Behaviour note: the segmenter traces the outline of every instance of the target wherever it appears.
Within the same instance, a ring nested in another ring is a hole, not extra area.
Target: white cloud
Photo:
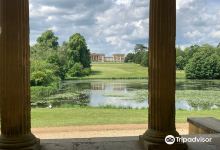
[[[198,38],[200,38],[203,34],[202,33],[196,30],[192,31],[189,31],[183,35],[187,38],[193,39]]]
[[[220,23],[218,18],[220,17],[219,10],[219,5],[220,3],[218,1],[200,0],[189,0],[183,1],[179,0],[178,5],[180,5],[178,10],[177,8],[177,44],[180,45],[185,45],[200,44],[209,43],[215,45],[220,42],[220,40],[218,37],[218,32]]]
[[[59,29],[55,26],[51,26],[53,27],[49,27],[48,30],[53,30],[55,32],[59,31],[57,30]]]
[[[62,10],[56,7],[52,6],[41,6],[39,10],[40,13],[47,15],[47,14],[58,13],[62,13]]]
[[[129,6],[132,4],[133,0],[116,0],[116,4],[120,5],[124,5]]]
[[[71,34],[78,32],[85,36],[89,47],[92,51],[110,54],[117,52],[128,52],[134,47],[136,43],[140,43],[147,44],[149,28],[149,0],[82,0],[84,1],[76,0],[30,0],[30,16],[31,38],[31,44],[33,44],[38,36],[44,31],[48,29],[53,29],[59,38],[60,43],[68,39]],[[177,0],[177,45],[184,47],[192,44],[209,43],[215,44],[220,42],[220,24],[219,17],[220,19],[219,0]]]
[[[176,0],[176,6],[177,10],[178,10],[184,7],[189,7],[189,4],[193,2],[194,1],[196,0]]]
[[[209,34],[212,36],[210,37],[215,38],[219,39],[219,43],[220,41],[220,31],[214,31]]]

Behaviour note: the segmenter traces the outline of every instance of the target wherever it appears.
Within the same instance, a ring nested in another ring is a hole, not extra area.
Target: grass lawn
[[[148,78],[148,68],[140,66],[139,64],[129,63],[93,63],[92,66],[92,74],[89,76],[81,78],[84,79],[135,79],[144,78]],[[183,71],[177,71],[177,78],[185,78],[185,72]]]
[[[140,124],[147,123],[147,110],[145,109],[121,109],[99,108],[94,108],[86,107],[84,108],[76,107],[74,108],[58,108],[50,109],[44,108],[42,109],[38,108],[32,109],[32,126],[35,127],[57,127],[62,126],[83,125],[91,125],[114,124]],[[215,117],[219,119],[220,119],[220,109],[216,110],[212,110],[194,111],[188,111],[178,110],[176,116],[176,122],[179,123],[185,123],[187,119],[187,117],[202,117],[206,116]]]
[[[183,70],[177,70],[176,73],[176,78],[179,79],[185,79],[186,78],[185,75],[185,71]]]
[[[105,78],[147,78],[148,76],[148,68],[140,66],[139,64],[127,63],[95,63],[93,64],[92,65],[92,74],[87,78],[100,78],[104,79]]]

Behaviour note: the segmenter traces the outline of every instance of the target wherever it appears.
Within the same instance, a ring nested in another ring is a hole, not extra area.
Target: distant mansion
[[[91,53],[91,61],[94,62],[124,62],[125,58],[125,54],[113,54],[112,57],[106,57],[105,54],[103,54]]]

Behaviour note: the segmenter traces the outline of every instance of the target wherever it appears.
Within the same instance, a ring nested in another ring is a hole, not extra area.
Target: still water
[[[71,107],[73,105],[87,106],[98,107],[106,107],[129,108],[148,108],[148,94],[147,90],[148,88],[148,84],[147,80],[78,80],[76,81],[72,80],[70,81],[64,81],[61,86],[59,93],[50,97],[50,105],[54,107],[58,107],[67,106]],[[211,81],[209,80],[177,80],[176,95],[176,109],[190,110],[195,109],[218,109],[220,106],[220,81],[216,80]],[[163,103],[166,104],[166,102]]]

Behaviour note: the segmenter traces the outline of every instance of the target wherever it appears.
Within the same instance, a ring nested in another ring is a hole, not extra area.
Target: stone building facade
[[[113,54],[113,60],[116,62],[124,62],[125,58],[125,54]]]
[[[114,54],[110,57],[106,57],[105,54],[91,53],[91,61],[94,62],[124,62],[125,58],[125,54]]]
[[[91,61],[94,62],[104,62],[105,58],[105,54],[101,54],[93,53],[89,56],[91,57]]]

